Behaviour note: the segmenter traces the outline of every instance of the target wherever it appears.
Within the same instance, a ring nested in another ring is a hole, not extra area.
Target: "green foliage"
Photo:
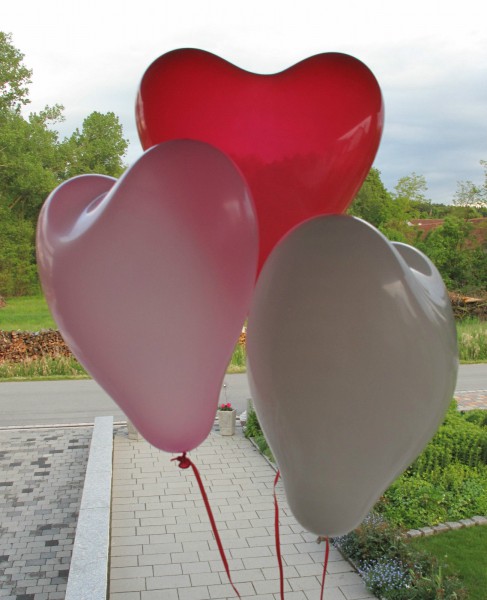
[[[275,462],[274,458],[263,433],[255,411],[252,410],[247,413],[247,420],[245,428],[245,437],[253,439],[262,454],[268,458],[271,462]]]
[[[403,198],[409,202],[418,204],[429,203],[426,198],[425,194],[428,189],[426,179],[423,175],[419,175],[413,172],[408,176],[400,178],[394,189],[395,189],[394,197],[397,199]]]
[[[62,150],[65,157],[65,170],[63,174],[65,179],[83,174],[93,173],[119,177],[125,169],[122,159],[126,152],[129,143],[123,136],[123,130],[118,118],[113,112],[102,114],[98,112],[93,112],[84,120],[81,133],[77,128],[68,140],[63,141]]]
[[[484,289],[487,285],[487,253],[472,235],[472,226],[466,219],[487,215],[487,210],[469,205],[459,206],[433,205],[425,198],[427,187],[425,177],[414,173],[399,180],[392,194],[387,191],[380,178],[380,172],[373,168],[369,173],[363,185],[349,209],[349,214],[362,218],[375,226],[391,240],[403,242],[416,246],[430,258],[439,270],[447,286],[451,289],[469,291]],[[411,220],[421,217],[432,218],[445,218],[444,224],[430,232],[424,237],[410,224]],[[487,172],[486,161],[481,161]]]
[[[471,237],[472,226],[469,222],[453,216],[445,217],[443,225],[431,231],[423,238],[417,239],[416,246],[430,258],[440,272],[447,287],[458,289],[481,289],[487,287],[487,254]]]
[[[471,417],[457,412],[456,402],[452,402],[451,406],[441,427],[422,453],[405,473],[389,487],[376,508],[388,521],[400,527],[415,528],[437,524],[444,521],[468,518],[476,514],[487,514],[487,428],[480,424],[486,421],[478,414]]]
[[[482,184],[478,185],[470,181],[462,181],[458,182],[457,188],[453,202],[458,206],[470,206],[482,209],[487,209],[487,161],[481,159],[480,163],[484,170],[484,180]]]
[[[444,423],[422,453],[411,466],[408,472],[415,475],[422,475],[430,473],[440,468],[444,468],[453,463],[458,463],[471,467],[479,467],[487,464],[487,430],[469,421],[460,413],[453,408],[448,411]],[[456,403],[452,403],[452,407],[456,407]]]
[[[122,160],[128,146],[117,117],[112,113],[102,114],[95,111],[85,119],[81,133],[77,129],[69,139],[60,142],[56,126],[64,120],[62,106],[55,105],[25,118],[20,109],[28,103],[28,87],[32,73],[23,63],[23,54],[14,47],[10,35],[0,31],[0,295],[22,295],[34,291],[36,284],[34,237],[30,232],[35,225],[42,204],[53,189],[66,178],[77,174],[94,172],[119,177],[124,167]],[[14,230],[18,233],[18,246],[16,254],[13,246]],[[26,248],[25,241],[30,236],[30,249]],[[8,248],[1,248],[4,243]]]
[[[12,211],[16,216],[27,219],[34,224],[41,206],[48,195],[59,182],[58,175],[60,162],[57,150],[58,134],[49,128],[62,120],[61,107],[47,108],[39,114],[31,114],[27,121],[20,114],[11,111],[0,114],[0,205]]]
[[[0,31],[0,112],[6,109],[19,112],[22,106],[29,103],[28,96],[28,86],[31,82],[31,78],[32,72],[26,68],[23,62],[24,55],[13,46],[11,34],[5,33]]]
[[[469,422],[473,423],[477,426],[487,428],[487,411],[480,409],[473,410],[467,411],[464,415],[465,420]]]
[[[383,226],[391,219],[393,211],[392,200],[391,196],[385,187],[380,177],[380,173],[376,168],[372,168],[366,178],[362,186],[350,207],[348,213],[363,219],[377,227]]]
[[[263,433],[262,432],[255,410],[250,410],[247,415],[247,419],[245,429],[245,437],[249,438],[253,438]]]
[[[0,204],[0,295],[9,296],[18,294],[25,295],[32,294],[38,291],[37,274],[33,249],[34,229],[31,223],[13,215],[10,210]]]
[[[357,529],[343,536],[336,538],[333,541],[340,551],[355,562],[368,588],[379,597],[388,600],[435,600],[439,598],[450,600],[458,600],[467,596],[456,574],[444,575],[444,567],[437,559],[419,551],[409,544],[398,529],[382,519],[380,515],[371,513]]]
[[[377,509],[391,524],[408,528],[416,528],[440,523],[447,520],[447,508],[443,491],[437,488],[431,483],[419,477],[408,477],[402,476],[391,485],[384,495],[384,499],[377,505]]]
[[[487,514],[487,468],[481,468],[473,469],[457,463],[452,463],[447,467],[433,471],[426,476],[416,476],[404,475],[393,483],[377,506],[377,510],[391,523],[399,527],[416,528],[435,525],[445,521],[465,519],[477,514]]]

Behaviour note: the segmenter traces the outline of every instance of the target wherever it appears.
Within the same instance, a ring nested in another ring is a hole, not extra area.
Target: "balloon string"
[[[279,522],[279,513],[278,502],[276,492],[276,487],[280,476],[280,472],[278,469],[274,482],[274,494],[275,516],[275,529],[276,551],[278,561],[280,578],[280,598],[284,600],[284,580],[283,565],[281,553]],[[329,538],[325,537],[326,545],[322,578],[320,600],[323,600],[327,566],[328,566],[330,546],[329,545]]]
[[[241,597],[232,580],[228,563],[213,514],[210,505],[199,471],[193,463],[185,453],[182,455],[174,458],[170,461],[178,461],[179,465],[179,468],[184,469],[191,467],[198,483],[201,493],[208,515],[221,557],[223,563],[230,583],[238,598],[242,598]]]
[[[329,539],[327,536],[325,539],[326,544],[325,553],[324,565],[322,578],[321,591],[320,600],[323,600],[324,588],[325,584],[327,565],[328,567],[329,553],[330,548],[329,545]]]
[[[276,552],[279,567],[280,581],[280,596],[282,600],[284,600],[284,576],[282,559],[281,552],[280,536],[279,523],[279,510],[277,497],[276,492],[276,487],[280,476],[280,472],[278,469],[274,482],[274,494],[275,516],[275,530]]]

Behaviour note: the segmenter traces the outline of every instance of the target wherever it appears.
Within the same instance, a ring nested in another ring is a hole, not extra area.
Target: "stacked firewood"
[[[473,297],[463,295],[453,292],[449,292],[449,296],[452,306],[454,314],[456,319],[462,319],[466,317],[476,317],[482,320],[487,320],[487,296]]]
[[[39,332],[13,331],[0,331],[0,362],[10,361],[19,363],[27,358],[73,356],[58,330],[43,330]],[[449,295],[455,317],[459,319],[472,316],[487,320],[487,297],[467,297],[450,291]],[[245,347],[246,343],[246,329],[245,327],[239,337],[238,343]]]
[[[71,356],[72,355],[70,351],[59,332],[54,330],[44,330],[36,333],[21,331],[0,331],[0,362],[8,361],[15,362],[20,362],[28,358]]]
[[[246,330],[243,330],[239,337],[238,344],[245,347],[246,345]]]

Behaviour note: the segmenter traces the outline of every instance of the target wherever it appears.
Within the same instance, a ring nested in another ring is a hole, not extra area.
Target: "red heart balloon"
[[[357,193],[373,162],[381,137],[383,122],[383,104],[381,92],[375,77],[363,63],[350,56],[337,53],[320,54],[309,58],[278,74],[262,75],[245,71],[210,53],[194,49],[179,49],[161,56],[148,68],[142,79],[137,99],[136,116],[139,135],[144,149],[169,139],[186,138],[199,140],[212,144],[230,156],[240,168],[252,191],[259,223],[260,247],[259,270],[274,246],[289,230],[303,221],[320,214],[343,212]]]

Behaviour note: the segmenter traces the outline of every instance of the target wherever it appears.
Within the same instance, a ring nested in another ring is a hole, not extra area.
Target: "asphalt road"
[[[22,382],[0,383],[0,427],[76,423],[92,423],[96,416],[113,415],[116,421],[127,419],[123,413],[109,396],[93,380],[80,380],[78,381]],[[219,402],[231,402],[239,414],[245,410],[250,394],[246,374],[225,376],[225,386],[221,392]],[[456,387],[457,391],[487,390],[487,363],[476,365],[461,365]]]

